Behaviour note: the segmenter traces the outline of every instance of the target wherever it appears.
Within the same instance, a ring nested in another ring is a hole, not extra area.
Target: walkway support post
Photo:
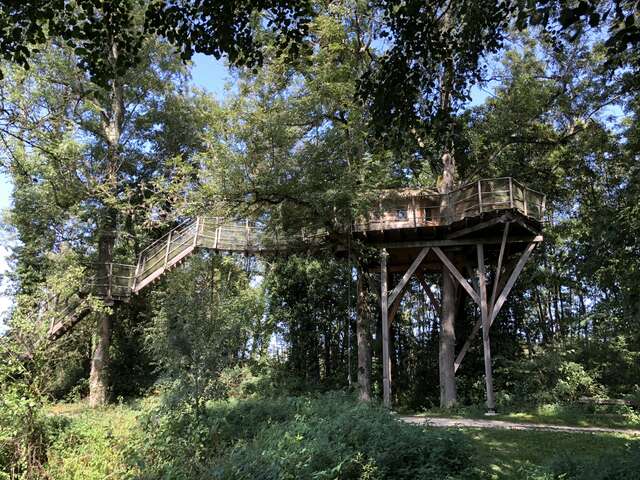
[[[489,310],[487,297],[486,274],[484,255],[484,249],[482,244],[477,244],[478,273],[480,296],[480,305],[482,325],[483,348],[484,358],[485,377],[487,405],[488,413],[495,413],[495,398],[493,386],[491,353],[490,346],[490,338],[489,333],[491,324],[489,314]]]
[[[391,408],[391,364],[390,360],[389,327],[388,289],[388,281],[387,262],[388,254],[385,248],[381,253],[381,304],[382,326],[382,346],[383,368],[383,403],[385,407]]]

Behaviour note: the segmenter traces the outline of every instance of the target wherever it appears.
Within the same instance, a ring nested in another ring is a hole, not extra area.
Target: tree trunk
[[[115,77],[111,83],[110,102],[108,108],[102,112],[102,122],[101,126],[106,145],[106,154],[107,162],[105,174],[106,195],[102,220],[99,225],[100,229],[98,244],[98,276],[110,280],[110,266],[113,262],[113,254],[117,228],[117,212],[107,204],[117,195],[117,177],[120,164],[119,160],[121,135],[124,119],[124,88],[119,78]],[[109,355],[113,322],[112,314],[100,313],[98,320],[97,335],[91,364],[90,381],[90,403],[92,407],[103,405],[108,401],[109,382],[108,373],[110,356]],[[114,42],[111,49],[109,59],[115,66],[119,54]]]
[[[357,378],[359,390],[359,400],[369,402],[371,399],[371,360],[372,352],[371,350],[370,311],[368,299],[368,283],[363,276],[367,275],[361,270],[358,272],[357,289],[357,315],[356,330],[357,337],[358,361]]]
[[[89,387],[90,391],[89,400],[90,407],[95,407],[105,405],[108,400],[109,385],[108,372],[108,368],[110,359],[109,355],[112,327],[113,322],[110,314],[101,313],[98,319],[98,330],[95,343],[95,347],[92,358]]]
[[[107,403],[109,386],[108,378],[109,352],[113,324],[112,313],[100,312],[97,321],[97,330],[95,338],[95,345],[91,363],[90,380],[90,406],[94,407],[103,405]],[[98,247],[98,277],[107,279],[110,273],[109,263],[113,261],[113,249],[115,241],[115,212],[109,211],[105,216],[102,224]]]
[[[443,271],[442,302],[442,313],[440,333],[439,354],[440,405],[444,408],[451,408],[456,404],[457,400],[454,361],[455,363],[455,330],[456,308],[456,287],[455,280],[447,271]]]

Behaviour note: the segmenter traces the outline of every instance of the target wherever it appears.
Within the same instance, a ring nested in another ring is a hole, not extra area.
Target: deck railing
[[[431,193],[417,194],[413,197],[405,197],[397,201],[381,198],[376,214],[370,214],[368,219],[355,223],[354,231],[368,231],[401,228],[411,228],[429,226],[441,226],[451,224],[469,217],[478,216],[488,212],[504,210],[515,210],[532,219],[542,222],[545,209],[545,195],[524,185],[511,177],[483,179],[465,184],[446,194]],[[395,213],[402,202],[404,218],[400,218]],[[419,209],[429,214],[417,215]]]

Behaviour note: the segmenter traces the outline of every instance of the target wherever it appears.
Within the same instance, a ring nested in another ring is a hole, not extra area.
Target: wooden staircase
[[[74,327],[92,311],[92,309],[86,297],[74,301],[70,301],[60,310],[55,309],[51,317],[51,321],[48,333],[48,339],[53,341],[59,338]]]
[[[107,269],[100,269],[107,274],[91,276],[87,283],[87,287],[63,302],[58,302],[48,307],[53,318],[48,333],[49,340],[55,340],[71,329],[91,312],[87,299],[89,293],[109,304],[119,301],[128,301],[132,293],[137,293],[161,279],[164,275],[178,266],[190,255],[200,248],[204,248],[215,251],[234,252],[249,254],[272,252],[289,248],[295,242],[311,238],[304,235],[286,237],[272,232],[267,233],[264,228],[246,220],[229,221],[219,217],[198,217],[194,220],[187,220],[150,245],[141,252],[136,266],[112,263],[107,265]]]
[[[249,254],[254,254],[286,249],[295,238],[285,242],[286,237],[272,233],[267,233],[265,229],[247,220],[229,221],[219,217],[198,217],[194,220],[186,221],[169,232],[142,251],[139,257],[134,276],[132,287],[132,292],[137,293],[147,286],[159,280],[164,274],[180,265],[190,254],[200,248],[216,251],[235,252]]]
[[[88,276],[82,288],[64,297],[50,297],[45,303],[42,313],[50,317],[50,324],[47,337],[51,340],[56,340],[74,327],[92,311],[90,296],[100,298],[105,304],[110,305],[117,301],[128,301],[130,297],[133,271],[133,266],[124,264],[108,263],[105,268],[99,269],[101,273]],[[94,271],[97,265],[91,264],[88,271]]]

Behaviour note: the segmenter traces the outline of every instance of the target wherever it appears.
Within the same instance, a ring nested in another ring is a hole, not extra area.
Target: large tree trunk
[[[371,360],[372,356],[370,323],[371,313],[368,298],[368,283],[364,277],[366,274],[361,269],[358,273],[357,290],[357,321],[356,325],[357,335],[358,361],[357,378],[359,390],[359,399],[367,402],[371,400]]]
[[[440,392],[440,403],[442,408],[449,408],[455,405],[457,401],[455,375],[455,327],[457,307],[456,302],[456,281],[443,265],[442,296],[442,306],[439,343],[439,370]],[[448,193],[453,189],[455,174],[455,161],[452,154],[446,151],[443,156],[443,176],[439,187],[440,193]],[[442,214],[445,218],[453,215],[452,208],[447,198],[443,196]]]
[[[443,273],[442,296],[442,312],[439,347],[439,369],[440,391],[440,403],[442,408],[449,408],[454,406],[457,401],[455,374],[454,361],[455,363],[455,331],[456,309],[456,288],[455,279],[445,270]]]
[[[92,407],[100,406],[107,403],[109,387],[108,369],[110,357],[109,353],[113,323],[112,313],[100,312],[97,321],[97,329],[94,342],[94,350],[91,363],[90,380],[89,385],[90,389],[89,402]],[[98,278],[107,279],[110,273],[108,264],[113,261],[113,249],[115,241],[115,212],[108,212],[105,217],[100,235],[98,249]]]
[[[114,78],[111,83],[110,104],[102,113],[102,132],[106,145],[106,154],[107,162],[105,174],[105,196],[103,216],[100,223],[100,230],[98,244],[98,276],[110,280],[110,266],[113,262],[114,247],[117,229],[117,212],[107,204],[117,196],[117,179],[120,162],[120,142],[124,117],[124,88],[119,78]],[[89,400],[92,407],[103,405],[108,401],[109,382],[108,373],[110,358],[109,352],[113,322],[113,313],[99,313],[97,331],[94,351],[91,364]],[[114,43],[110,52],[110,60],[115,65],[117,61],[118,52]]]
[[[443,265],[441,328],[440,326],[439,362],[441,407],[448,408],[456,404],[457,400],[456,393],[454,360],[455,362],[455,333],[456,307],[456,285],[455,280]],[[452,97],[454,85],[454,64],[450,51],[444,58],[440,82],[440,114],[445,120],[446,127],[443,153],[442,157],[443,171],[439,189],[440,193],[445,194],[453,190],[455,182],[456,170],[454,151],[452,108]],[[451,27],[451,21],[448,10],[443,17],[441,28],[444,35],[448,35]],[[449,217],[454,213],[447,197],[443,197],[442,214],[445,218]]]

